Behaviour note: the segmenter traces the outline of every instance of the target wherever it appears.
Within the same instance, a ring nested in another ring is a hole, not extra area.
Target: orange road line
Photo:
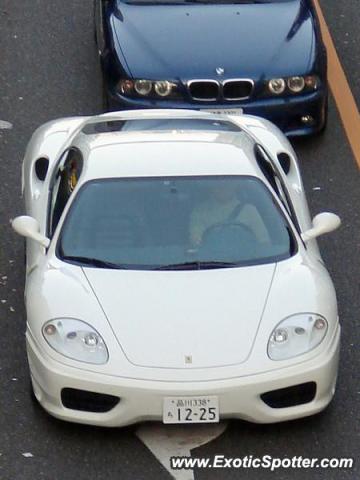
[[[318,0],[314,0],[315,7],[319,18],[323,37],[328,53],[328,78],[331,90],[337,106],[344,128],[358,167],[360,168],[360,115],[354,98],[334,45],[329,29],[327,25]]]

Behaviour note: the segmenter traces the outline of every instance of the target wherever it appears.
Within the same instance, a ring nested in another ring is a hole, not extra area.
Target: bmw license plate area
[[[168,424],[191,423],[215,423],[219,422],[219,406],[218,397],[214,396],[201,396],[197,397],[170,397],[164,398],[163,409],[163,423]]]
[[[201,109],[201,111],[202,111],[215,114],[224,115],[234,115],[234,116],[243,114],[243,109],[241,108],[235,108],[233,109]]]

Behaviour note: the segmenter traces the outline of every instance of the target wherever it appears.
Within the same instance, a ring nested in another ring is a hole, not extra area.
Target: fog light
[[[307,125],[315,123],[314,122],[314,118],[310,115],[305,115],[301,117],[301,121],[302,123]]]

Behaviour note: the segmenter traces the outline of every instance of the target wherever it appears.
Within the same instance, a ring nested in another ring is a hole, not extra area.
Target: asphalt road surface
[[[31,479],[64,480],[103,479],[170,480],[169,474],[134,434],[136,427],[108,430],[64,423],[51,418],[31,401],[24,340],[25,316],[22,297],[24,280],[22,240],[11,231],[8,220],[23,212],[20,190],[21,161],[27,141],[35,128],[47,120],[64,116],[101,112],[101,79],[94,41],[92,18],[92,0],[1,0],[0,8],[0,119],[13,123],[13,130],[0,130],[0,480],[27,480]],[[328,130],[323,136],[294,143],[300,159],[304,180],[313,214],[329,209],[335,211],[342,217],[343,225],[339,231],[320,240],[323,255],[336,285],[343,330],[341,360],[337,393],[330,407],[323,413],[315,417],[283,424],[261,426],[233,420],[225,433],[212,442],[192,451],[192,455],[209,457],[218,454],[234,457],[272,455],[276,457],[294,456],[313,457],[353,457],[359,461],[360,376],[359,372],[360,250],[360,191],[359,170],[354,161],[335,107],[331,100]],[[322,2],[323,10],[358,106],[360,102],[360,17],[358,0],[330,0]],[[360,475],[359,465],[350,470],[290,470],[279,470],[275,475],[265,470],[199,470],[194,473],[196,479],[287,479],[358,479]],[[27,457],[22,453],[32,453]]]

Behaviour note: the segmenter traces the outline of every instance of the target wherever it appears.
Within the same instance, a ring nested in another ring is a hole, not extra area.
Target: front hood
[[[206,5],[130,5],[119,2],[119,12],[111,17],[111,23],[117,45],[131,75],[136,78],[186,80],[216,77],[215,69],[220,66],[226,70],[223,78],[246,78],[259,79],[264,75],[272,77],[306,73],[312,68],[314,48],[314,34],[312,18],[307,7],[299,0],[267,4]]]
[[[146,367],[175,368],[204,368],[239,364],[246,361],[254,343],[276,267],[272,264],[245,268],[190,271],[163,272],[155,271],[127,271],[84,268],[85,274],[108,319],[112,329],[128,360],[134,365]]]

